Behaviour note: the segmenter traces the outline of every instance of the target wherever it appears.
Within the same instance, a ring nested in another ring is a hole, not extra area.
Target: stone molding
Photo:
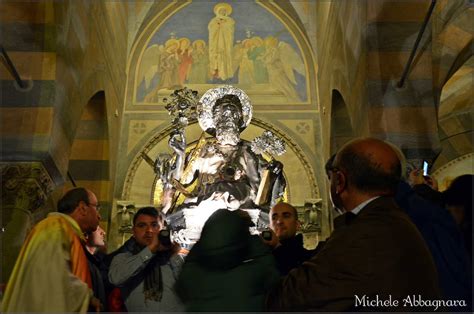
[[[41,162],[0,162],[1,180],[2,187],[1,191],[2,203],[2,208],[16,208],[33,212],[44,204],[46,200],[54,188],[54,183],[52,179]]]
[[[437,169],[436,170],[436,171],[431,175],[435,177],[441,174],[442,172],[467,159],[471,159],[474,158],[474,153],[469,153],[464,155],[463,155],[456,158],[443,165]]]

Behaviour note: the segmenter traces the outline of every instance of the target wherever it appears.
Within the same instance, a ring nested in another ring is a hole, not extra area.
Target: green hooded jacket
[[[185,304],[188,311],[217,311],[222,312],[263,311],[265,294],[279,279],[279,273],[270,250],[259,237],[250,235],[248,222],[241,217],[236,211],[230,211],[226,209],[220,209],[210,216],[203,228],[200,239],[192,248],[186,260],[176,286],[177,292]]]

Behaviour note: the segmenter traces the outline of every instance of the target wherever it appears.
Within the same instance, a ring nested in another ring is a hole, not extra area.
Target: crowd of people
[[[211,215],[204,225],[199,241],[187,252],[167,237],[164,215],[154,207],[141,208],[133,217],[132,237],[113,253],[105,254],[105,232],[99,225],[100,217],[97,198],[91,190],[76,188],[67,192],[58,203],[58,210],[37,224],[26,239],[6,287],[1,306],[3,312],[83,312],[92,311],[127,312],[233,311],[472,311],[472,174],[456,178],[445,192],[438,192],[432,179],[415,170],[402,180],[403,155],[389,143],[373,138],[360,138],[347,143],[326,164],[331,200],[335,209],[340,215],[336,217],[332,234],[312,250],[304,248],[296,207],[280,201],[269,210],[270,228],[265,236],[251,235],[249,231],[252,221],[244,210],[219,209]]]

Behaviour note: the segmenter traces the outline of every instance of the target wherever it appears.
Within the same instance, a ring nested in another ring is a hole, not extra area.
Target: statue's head
[[[197,108],[199,124],[203,130],[210,134],[215,136],[221,144],[225,141],[221,136],[228,136],[231,132],[236,134],[238,142],[240,132],[244,130],[251,121],[252,113],[252,106],[248,97],[241,89],[228,85],[224,85],[209,90],[203,95]]]
[[[225,145],[237,145],[240,140],[240,125],[242,125],[242,106],[238,97],[229,93],[221,98],[217,99],[212,111],[214,123],[216,127],[216,138],[219,143]]]

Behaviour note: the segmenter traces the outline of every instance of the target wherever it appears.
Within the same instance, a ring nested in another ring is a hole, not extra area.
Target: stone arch
[[[83,186],[93,191],[97,196],[98,200],[101,204],[101,215],[103,221],[107,221],[109,213],[110,207],[109,201],[110,197],[109,137],[107,118],[106,100],[104,91],[98,91],[90,98],[84,108],[76,131],[69,158],[68,173],[77,186]],[[62,189],[68,189],[72,188],[72,181],[68,180]]]
[[[268,130],[284,139],[287,146],[287,153],[277,158],[285,164],[285,162],[297,162],[301,164],[301,175],[285,173],[288,187],[288,197],[290,201],[298,203],[304,201],[299,191],[292,191],[291,186],[298,180],[305,180],[311,194],[304,196],[308,198],[320,198],[320,189],[317,183],[316,177],[308,157],[298,144],[281,130],[269,123],[254,117],[247,131],[243,133],[242,139],[249,141],[256,136],[260,135],[262,131]],[[162,152],[168,150],[167,141],[174,128],[171,124],[160,130],[156,130],[155,135],[138,144],[131,162],[125,177],[125,182],[121,194],[121,199],[133,199],[137,197],[142,197],[141,202],[145,202],[151,198],[138,191],[133,191],[134,185],[139,184],[139,188],[147,187],[150,192],[154,183],[154,177],[153,170],[149,167],[141,156],[144,154],[151,154],[154,152]],[[191,130],[188,143],[195,142],[201,134],[199,126],[196,121],[192,121],[189,126]],[[135,179],[137,174],[140,178],[139,183]],[[149,155],[152,159],[156,156]],[[144,174],[148,172],[148,176]]]
[[[474,70],[474,57],[471,56],[451,77],[442,88],[438,113],[439,134],[441,145],[441,151],[433,166],[433,170],[436,171],[455,160],[471,152],[471,148],[474,143],[473,128],[472,122],[474,117],[474,112],[472,108],[472,77]]]
[[[469,28],[470,22],[474,16],[474,12],[471,4],[467,4],[462,1],[451,1],[445,6],[436,6],[433,18],[433,49],[436,53],[436,60],[434,63],[434,68],[433,75],[435,88],[439,90],[437,102],[444,86],[472,55],[472,48],[473,37],[471,29]]]
[[[473,163],[474,165],[474,153],[470,153],[462,155],[450,161],[443,165],[435,171],[432,175],[438,182],[439,191],[443,191],[449,186],[453,179],[461,175],[468,174],[474,174]]]
[[[353,137],[354,133],[351,120],[347,106],[342,95],[338,90],[334,89],[332,92],[331,113],[331,122],[330,145],[330,153],[331,155],[337,152],[337,151],[342,145]]]

